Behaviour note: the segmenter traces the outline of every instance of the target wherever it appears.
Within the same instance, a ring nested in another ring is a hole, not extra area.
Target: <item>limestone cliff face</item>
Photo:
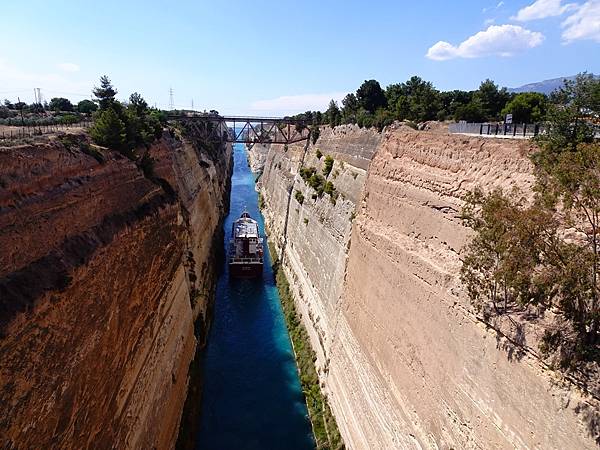
[[[381,136],[346,126],[327,131],[306,153],[305,166],[315,165],[315,147],[337,159],[333,167],[341,170],[333,182],[343,195],[334,207],[326,197],[312,201],[309,189],[296,174],[302,148],[268,148],[260,184],[266,205],[265,214],[273,235],[285,250],[284,266],[318,357],[319,372],[347,446],[357,449],[404,448],[526,448],[565,449],[596,448],[586,416],[576,411],[598,411],[597,402],[561,385],[536,354],[534,330],[526,330],[526,340],[516,348],[506,336],[483,323],[471,309],[459,281],[460,253],[470,234],[458,218],[464,193],[476,186],[528,189],[533,181],[526,142],[488,140],[430,132],[418,132],[405,127],[391,128]],[[304,191],[305,202],[300,206],[292,195],[287,228],[287,244],[284,237],[287,193],[295,176],[295,188]]]
[[[0,402],[4,411],[0,417],[0,446],[4,448],[32,449],[43,448],[173,448],[188,385],[188,369],[195,352],[194,317],[202,318],[209,302],[214,276],[212,271],[213,243],[227,201],[231,148],[217,155],[166,134],[149,151],[156,160],[153,174],[144,174],[134,163],[115,152],[100,150],[105,161],[99,162],[76,145],[65,146],[55,139],[24,146],[0,149]]]
[[[351,229],[356,204],[359,199],[369,161],[380,140],[377,133],[351,126],[346,126],[333,129],[323,128],[319,141],[305,150],[304,142],[286,147],[273,145],[265,154],[265,148],[253,148],[250,154],[251,165],[256,166],[256,161],[265,160],[259,185],[268,205],[263,211],[272,239],[281,250],[285,247],[284,267],[296,296],[303,300],[297,303],[305,319],[311,323],[307,327],[322,370],[327,371],[328,353],[332,345],[333,331],[341,296]],[[321,174],[327,154],[335,159],[329,178],[339,195],[334,205],[327,194],[313,200],[314,191],[297,174],[300,166],[315,167]],[[304,198],[302,205],[295,197],[298,190]],[[317,158],[317,148],[323,154],[322,158]]]

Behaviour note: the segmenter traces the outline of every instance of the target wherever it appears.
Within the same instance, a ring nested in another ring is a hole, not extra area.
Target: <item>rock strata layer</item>
[[[188,384],[188,368],[197,348],[193,325],[201,337],[214,284],[215,248],[227,202],[232,149],[228,146],[219,154],[166,134],[148,151],[155,160],[153,170],[145,172],[119,153],[99,148],[100,159],[71,140],[47,139],[37,143],[0,149],[0,373],[0,447],[11,449],[151,448],[166,449],[174,447]],[[85,144],[85,135],[75,139]]]
[[[470,306],[459,280],[461,250],[471,235],[459,219],[464,194],[475,187],[531,190],[533,170],[526,155],[533,149],[527,141],[493,140],[391,127],[381,134],[348,125],[323,129],[315,145],[255,147],[249,152],[252,168],[262,172],[259,185],[265,204],[264,213],[272,238],[283,252],[283,265],[318,358],[317,368],[347,446],[354,449],[409,448],[494,448],[595,449],[593,425],[598,406],[594,399],[584,398],[578,390],[561,384],[536,353],[534,330],[519,345],[483,322]],[[339,196],[334,203],[327,194],[313,199],[314,191],[299,176],[300,166],[324,169],[323,158],[317,159],[317,149],[336,160],[329,178]]]

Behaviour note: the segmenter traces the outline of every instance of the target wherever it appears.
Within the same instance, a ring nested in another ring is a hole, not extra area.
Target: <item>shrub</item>
[[[315,167],[311,167],[305,168],[307,167],[302,167],[299,172],[300,176],[306,181],[314,174],[316,173],[316,169]]]
[[[295,198],[301,206],[302,205],[304,200],[304,197],[301,191],[296,189]]]
[[[79,122],[80,121],[79,117],[73,114],[66,114],[60,118],[60,123],[65,124],[74,124]]]
[[[323,155],[321,151],[319,150],[321,149],[317,149],[315,153],[316,157],[320,160]]]
[[[328,177],[331,172],[334,162],[334,160],[330,155],[326,156],[324,164],[323,173],[326,176],[324,177]]]
[[[320,135],[320,128],[317,126],[313,126],[310,130],[310,134],[313,146],[314,145],[315,145]]]

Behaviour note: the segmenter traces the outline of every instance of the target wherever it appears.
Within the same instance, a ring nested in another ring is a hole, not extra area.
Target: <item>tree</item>
[[[508,114],[512,114],[513,123],[538,123],[546,117],[547,107],[547,98],[544,94],[531,92],[527,92],[518,94],[510,101],[505,106],[501,113],[503,117]]]
[[[496,191],[486,195],[476,191],[468,196],[463,217],[476,233],[466,250],[463,261],[462,278],[475,305],[491,314],[506,313],[510,305],[523,309],[531,305],[554,311],[554,322],[545,325],[540,351],[555,358],[563,369],[580,368],[590,361],[600,362],[600,208],[600,145],[583,132],[577,131],[577,122],[582,122],[584,127],[600,113],[600,105],[594,102],[595,84],[586,76],[567,84],[557,94],[557,112],[544,137],[538,140],[540,149],[532,155],[536,178],[534,203],[528,204],[514,193],[509,195]],[[498,309],[499,301],[505,305]]]
[[[127,152],[126,139],[126,127],[113,108],[109,108],[100,111],[94,122],[94,124],[90,130],[90,134],[95,143],[99,145],[123,152]]]
[[[342,101],[343,106],[341,111],[344,123],[354,123],[356,120],[356,114],[360,106],[355,94],[349,92]]]
[[[499,118],[501,111],[510,99],[511,95],[506,88],[499,89],[497,85],[491,79],[487,79],[481,83],[478,90],[473,93],[473,102],[477,102],[486,119],[487,120],[495,120]]]
[[[543,299],[543,283],[539,283],[531,277],[541,263],[542,235],[556,233],[557,223],[552,218],[551,213],[538,207],[528,208],[524,206],[525,200],[516,190],[507,195],[500,190],[495,190],[486,195],[477,189],[466,196],[462,216],[466,223],[477,233],[466,248],[461,271],[461,278],[474,305],[487,318],[494,314],[508,313],[509,306],[522,305]]]
[[[380,108],[384,108],[387,106],[387,102],[385,94],[378,81],[371,79],[373,80],[365,80],[356,92],[357,103],[368,112],[373,113]]]
[[[114,105],[116,95],[118,92],[112,85],[110,79],[105,75],[100,78],[100,87],[96,87],[92,90],[95,97],[96,97],[100,107],[100,110],[103,111]]]
[[[458,106],[455,111],[454,116],[454,120],[459,121],[464,120],[468,122],[482,122],[486,120],[486,117],[479,103],[471,101],[471,102],[465,105]]]
[[[142,117],[147,112],[148,108],[148,104],[139,93],[135,92],[129,97],[129,106],[137,116]]]
[[[98,109],[98,107],[95,103],[90,100],[84,99],[77,104],[77,108],[78,112],[85,114],[90,114],[94,112]]]
[[[339,109],[335,101],[332,99],[329,104],[329,106],[326,113],[329,123],[332,128],[341,123],[341,114]]]
[[[394,117],[399,120],[403,120],[408,119],[414,121],[421,121],[436,119],[440,106],[439,92],[433,87],[432,83],[424,81],[419,77],[413,75],[407,82],[399,84],[393,84],[388,86],[385,93],[387,100],[388,108]]]
[[[443,120],[455,117],[458,108],[466,106],[471,102],[473,93],[459,90],[454,90],[452,91],[440,92],[439,96],[440,108],[437,115],[438,120]]]
[[[49,104],[49,108],[55,111],[73,111],[73,105],[68,99],[59,97],[57,98],[52,98]]]
[[[551,95],[547,116],[547,125],[549,132],[544,135],[539,136],[538,141],[550,149],[558,150],[565,149],[573,149],[581,142],[593,143],[595,132],[593,124],[600,114],[600,80],[584,73],[577,76],[575,81],[566,80],[564,86]]]

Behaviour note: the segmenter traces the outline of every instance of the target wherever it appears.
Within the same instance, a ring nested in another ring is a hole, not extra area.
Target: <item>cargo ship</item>
[[[251,218],[248,212],[244,211],[239,219],[235,220],[232,225],[231,237],[229,249],[229,271],[231,276],[242,278],[252,278],[262,276],[263,268],[263,238],[260,237],[258,222]]]

